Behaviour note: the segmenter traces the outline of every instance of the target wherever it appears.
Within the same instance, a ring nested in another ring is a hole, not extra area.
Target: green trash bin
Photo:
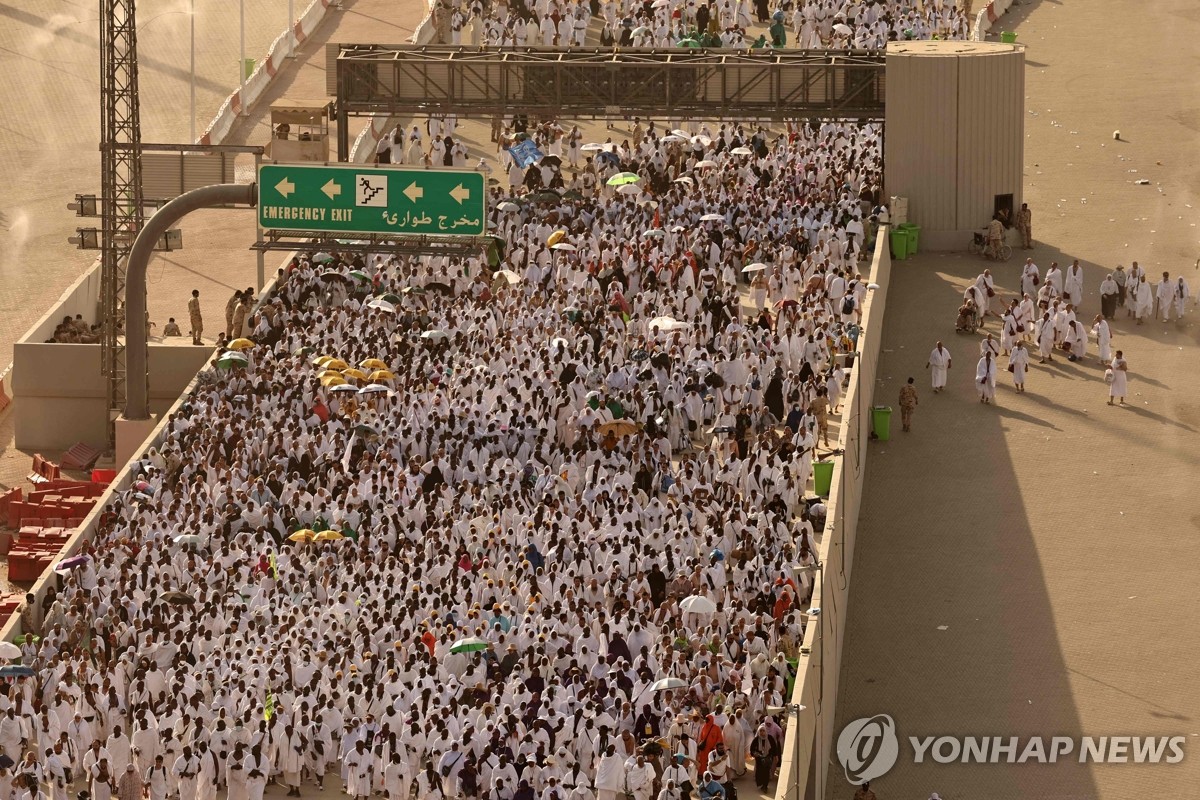
[[[833,474],[834,462],[831,460],[821,460],[813,463],[813,471],[814,489],[817,494],[822,497],[829,497]]]
[[[1014,32],[1005,31],[1000,34],[1000,38],[1002,43],[1007,43],[1011,44],[1016,42],[1017,38],[1017,34]]]
[[[903,229],[899,228],[895,228],[890,231],[890,240],[893,258],[897,260],[903,260],[907,258],[908,236],[907,232]]]
[[[898,229],[902,230],[906,233],[907,241],[907,252],[909,256],[918,254],[919,234],[920,227],[912,223],[905,223],[898,226]]]
[[[250,58],[245,58],[242,62],[242,74],[243,80],[248,80],[254,72],[256,67],[256,59]]]
[[[872,428],[879,441],[890,441],[890,419],[893,408],[886,406],[872,406]]]

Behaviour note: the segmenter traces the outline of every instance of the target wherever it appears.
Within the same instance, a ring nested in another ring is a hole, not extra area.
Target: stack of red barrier
[[[9,527],[18,528],[33,525],[44,527],[67,527],[73,520],[75,527],[89,513],[105,487],[91,482],[60,479],[41,483],[23,501],[19,493],[5,504],[0,499],[0,508]]]
[[[49,527],[23,526],[12,544],[8,554],[9,580],[16,582],[34,582],[55,562],[71,535],[71,531],[61,527]]]
[[[24,601],[24,595],[21,593],[4,593],[0,595],[0,619],[6,619],[15,614],[20,606]]]

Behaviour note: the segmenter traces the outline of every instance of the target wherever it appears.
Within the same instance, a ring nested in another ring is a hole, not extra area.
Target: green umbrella
[[[234,351],[223,354],[216,362],[216,366],[221,369],[245,368],[248,364],[248,358],[240,353]]]
[[[563,199],[576,200],[580,200],[584,199],[582,193],[576,190],[569,190],[562,195]]]
[[[686,38],[679,40],[676,44],[677,47],[690,48],[700,48],[700,43],[696,39],[690,38]]]
[[[389,292],[384,294],[378,295],[378,299],[391,303],[395,304],[401,302],[401,297],[394,293]]]
[[[402,289],[400,294],[410,294],[421,295],[425,294],[425,289],[420,286],[410,286]]]
[[[617,186],[639,182],[642,178],[634,173],[626,172],[618,172],[612,176],[606,181],[607,185],[613,186]]]
[[[453,653],[476,652],[487,650],[489,646],[488,642],[476,637],[468,637],[456,641],[451,645],[450,652]]]
[[[368,274],[360,270],[354,270],[349,273],[351,277],[353,277],[361,281],[370,282],[371,278]]]

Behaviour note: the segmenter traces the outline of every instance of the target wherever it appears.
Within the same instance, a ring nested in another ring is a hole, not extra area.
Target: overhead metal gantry
[[[524,113],[533,118],[601,119],[632,115],[674,118],[801,119],[884,120],[885,58],[881,51],[853,51],[654,49],[471,48],[448,46],[400,46],[332,44],[327,46],[327,93],[336,97],[339,161],[349,158],[348,118],[378,113],[399,115],[453,113],[463,118]]]
[[[365,254],[388,253],[399,255],[441,255],[463,257],[478,254],[483,246],[490,242],[492,237],[442,237],[426,235],[406,236],[399,238],[373,234],[334,234],[316,231],[284,231],[266,230],[263,240],[251,246],[252,250],[266,251],[301,252],[329,251],[361,253]]]

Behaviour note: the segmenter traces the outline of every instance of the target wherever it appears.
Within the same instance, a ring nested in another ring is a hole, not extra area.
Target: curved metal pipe
[[[237,204],[257,206],[257,184],[222,184],[203,187],[184,193],[162,207],[147,221],[137,237],[128,256],[125,295],[126,339],[126,382],[127,386],[125,418],[133,420],[149,420],[148,373],[148,337],[146,287],[147,268],[155,246],[173,224],[194,210]]]

